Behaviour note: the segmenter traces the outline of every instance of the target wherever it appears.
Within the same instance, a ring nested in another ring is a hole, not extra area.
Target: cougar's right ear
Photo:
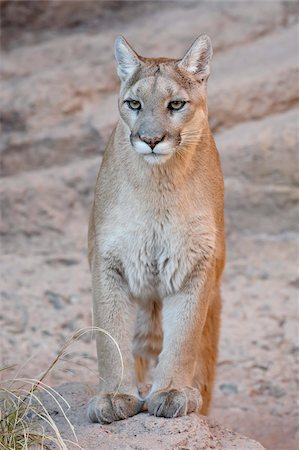
[[[115,56],[117,63],[117,72],[119,77],[121,81],[124,81],[132,75],[137,68],[141,66],[141,61],[136,53],[122,36],[118,36],[115,41]]]

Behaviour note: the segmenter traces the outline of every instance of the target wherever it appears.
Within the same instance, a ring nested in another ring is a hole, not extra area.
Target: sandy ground
[[[150,56],[181,56],[199,33],[206,32],[212,37],[215,53],[212,74],[209,82],[210,120],[221,156],[226,187],[227,264],[223,282],[223,306],[221,342],[217,379],[211,416],[222,424],[257,440],[269,449],[293,450],[299,437],[298,376],[299,343],[298,328],[298,141],[298,9],[295,2],[212,3],[165,3],[160,6],[147,3],[142,8],[125,5],[114,11],[112,7],[82,13],[79,1],[72,4],[76,14],[70,15],[71,2],[55,2],[58,6],[44,15],[35,11],[31,29],[10,22],[7,13],[1,61],[1,187],[1,305],[0,318],[1,340],[1,366],[16,364],[22,375],[36,378],[47,366],[73,331],[91,325],[91,288],[86,253],[87,220],[96,177],[105,143],[117,116],[117,82],[112,52],[115,34],[124,34],[140,53]],[[69,348],[69,352],[50,375],[49,382],[53,385],[77,381],[95,384],[97,380],[95,346],[90,335],[86,334]],[[54,21],[61,6],[60,21]]]

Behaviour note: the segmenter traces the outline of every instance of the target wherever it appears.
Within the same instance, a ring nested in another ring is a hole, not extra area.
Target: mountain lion
[[[218,154],[208,123],[206,89],[212,55],[211,41],[207,35],[200,35],[182,59],[148,58],[137,55],[122,36],[116,39],[115,48],[118,75],[121,81],[119,100],[119,120],[109,140],[97,180],[89,227],[89,258],[92,274],[94,324],[108,333],[97,332],[97,347],[100,382],[99,394],[90,401],[88,412],[91,420],[105,424],[132,416],[147,408],[149,414],[168,418],[182,416],[194,411],[207,415],[210,404],[216,363],[221,309],[220,280],[224,265],[225,251],[223,205],[223,180]],[[145,398],[141,398],[136,384],[145,380],[146,373],[152,366],[152,385]]]

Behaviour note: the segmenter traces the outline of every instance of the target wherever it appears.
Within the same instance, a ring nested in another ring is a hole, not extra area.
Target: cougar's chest
[[[109,236],[104,246],[111,256],[120,262],[123,274],[132,295],[137,298],[143,300],[150,298],[162,298],[179,290],[185,278],[200,257],[201,247],[199,243],[201,234],[194,224],[173,219],[171,221],[159,222],[145,218],[143,222],[138,222],[130,217],[124,228],[116,227],[110,230]]]
[[[122,253],[121,257],[124,272],[130,291],[133,296],[144,299],[155,297],[159,294],[159,288],[161,281],[161,275],[159,265],[159,259],[160,255],[163,251],[162,237],[153,226],[148,225],[140,228],[131,228],[124,237],[124,247],[127,251]]]

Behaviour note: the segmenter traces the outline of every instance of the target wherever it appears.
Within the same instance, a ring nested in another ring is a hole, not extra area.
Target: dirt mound
[[[218,449],[225,450],[237,449],[248,450],[261,450],[265,448],[257,442],[240,435],[206,419],[193,414],[181,418],[169,419],[154,417],[145,412],[131,418],[108,425],[103,425],[92,423],[88,420],[86,413],[86,406],[92,394],[90,386],[79,384],[66,384],[58,388],[58,392],[67,400],[71,408],[66,414],[75,428],[79,443],[85,450],[100,450],[113,449],[117,450],[121,448],[127,450],[164,450],[168,449],[179,450],[185,449],[196,450]],[[54,402],[49,396],[44,402],[59,428],[63,436],[68,439],[72,439],[73,437],[66,421]],[[75,446],[69,445],[69,449],[75,449]]]

